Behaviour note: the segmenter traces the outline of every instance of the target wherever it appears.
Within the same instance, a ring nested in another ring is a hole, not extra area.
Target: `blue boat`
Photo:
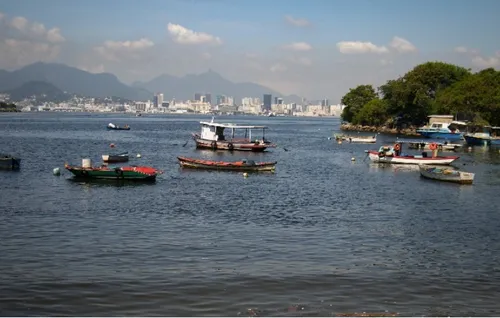
[[[500,127],[491,127],[487,126],[483,128],[483,132],[467,133],[464,136],[464,140],[465,138],[467,144],[473,146],[471,145],[480,146],[500,146]]]
[[[463,139],[464,133],[459,130],[459,127],[466,127],[467,124],[464,122],[456,121],[446,122],[454,117],[450,115],[430,115],[430,126],[424,126],[416,130],[416,132],[425,138],[434,139],[443,139],[451,141],[454,141]],[[432,118],[438,118],[438,120],[432,122]]]

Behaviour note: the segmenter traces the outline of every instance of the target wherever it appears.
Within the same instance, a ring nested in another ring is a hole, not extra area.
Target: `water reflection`
[[[94,186],[101,187],[122,187],[127,186],[131,187],[145,185],[154,185],[156,182],[156,180],[131,180],[109,179],[90,179],[74,177],[70,177],[72,178],[65,179],[73,183],[82,185],[84,189],[88,189]]]
[[[418,165],[404,164],[396,164],[374,163],[370,163],[369,166],[369,171],[372,172],[384,171],[401,172],[417,172],[420,170],[419,169]]]

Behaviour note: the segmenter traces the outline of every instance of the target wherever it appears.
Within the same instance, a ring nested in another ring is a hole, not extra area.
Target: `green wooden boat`
[[[96,167],[85,167],[71,166],[65,163],[65,168],[71,172],[75,177],[79,178],[102,179],[136,180],[151,181],[156,180],[157,175],[164,173],[159,170],[152,167],[144,166],[132,166],[111,168],[106,166]]]

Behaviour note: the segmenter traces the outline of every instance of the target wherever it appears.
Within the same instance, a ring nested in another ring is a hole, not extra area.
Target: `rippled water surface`
[[[280,146],[262,154],[197,151],[191,141],[183,148],[191,133],[199,130],[199,121],[208,117],[182,115],[133,117],[126,115],[35,113],[0,114],[0,151],[20,155],[23,167],[17,172],[0,170],[0,314],[5,315],[244,315],[334,315],[347,312],[398,312],[402,315],[462,315],[487,316],[500,315],[500,154],[498,149],[475,148],[461,152],[457,167],[476,173],[475,185],[465,186],[423,180],[415,168],[372,165],[366,160],[364,151],[394,140],[392,136],[379,136],[377,145],[338,144],[328,139],[339,126],[339,119],[311,118],[219,117],[218,121],[269,125],[268,137]],[[129,164],[150,165],[166,171],[154,184],[103,182],[75,182],[65,170],[60,177],[52,176],[52,169],[65,163],[80,164],[82,158],[89,157],[100,165],[100,155],[108,152],[110,142],[133,155],[140,153],[142,158],[132,158]],[[247,157],[259,161],[278,161],[276,174],[252,174],[246,179],[239,173],[193,171],[179,170],[177,155],[234,160]],[[106,131],[105,126],[110,122],[132,126],[131,131]]]

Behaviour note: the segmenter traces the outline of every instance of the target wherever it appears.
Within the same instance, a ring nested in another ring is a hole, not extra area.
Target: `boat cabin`
[[[238,125],[227,123],[216,123],[212,122],[200,122],[201,126],[201,139],[212,141],[233,141],[238,140],[242,142],[252,142],[252,130],[258,129],[262,131],[262,139],[265,143],[265,130],[269,128],[265,126],[254,126]],[[244,130],[244,137],[236,136],[237,130]],[[226,134],[226,129],[229,129],[229,134]]]
[[[421,129],[436,131],[441,131],[450,130],[451,132],[458,133],[462,130],[467,126],[466,122],[459,121],[455,121],[453,115],[431,115],[427,117],[429,118],[428,125],[420,128]]]

